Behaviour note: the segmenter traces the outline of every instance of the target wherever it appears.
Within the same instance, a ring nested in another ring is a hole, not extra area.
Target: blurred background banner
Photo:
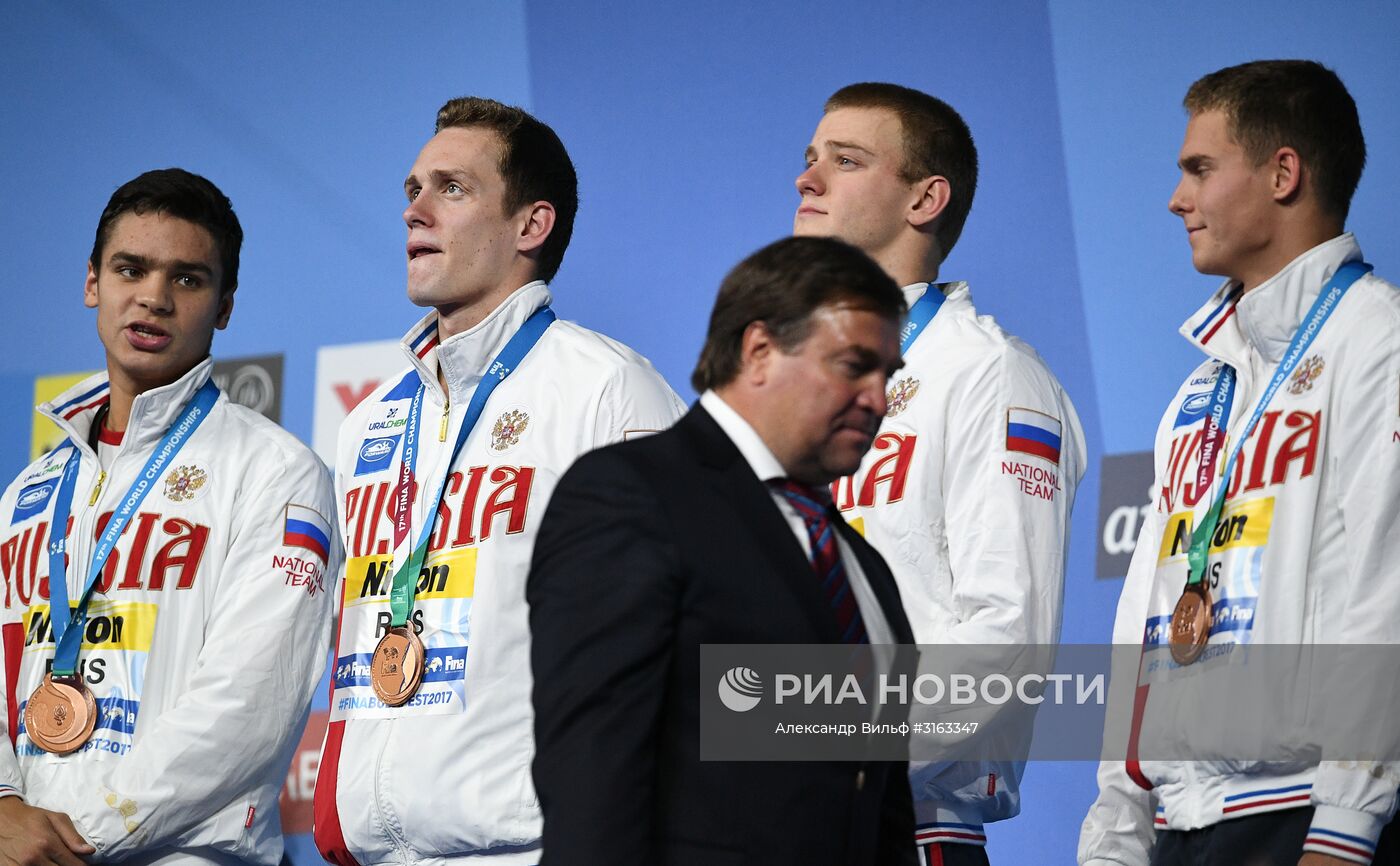
[[[833,0],[594,4],[547,0],[207,4],[97,1],[6,5],[1,15],[0,264],[6,279],[0,333],[0,474],[15,475],[39,440],[31,405],[62,387],[53,372],[102,366],[93,313],[82,305],[83,276],[99,213],[115,187],[146,169],[177,165],[208,176],[230,196],[247,232],[231,326],[215,335],[215,358],[281,359],[231,370],[225,388],[262,404],[269,377],[279,421],[329,459],[338,421],[382,377],[402,367],[394,343],[424,312],[406,302],[402,182],[445,99],[468,93],[527,107],[559,131],[579,170],[581,205],[573,241],[553,287],[557,313],[626,342],[649,357],[684,398],[719,279],[744,255],[790,232],[804,150],[830,92],[854,80],[890,80],[946,98],[969,121],[981,153],[981,179],[971,217],[940,278],[969,280],[979,308],[1033,345],[1061,378],[1083,419],[1091,460],[1076,502],[1064,621],[1066,642],[1105,642],[1152,473],[1144,463],[1162,409],[1199,358],[1176,328],[1219,284],[1193,271],[1181,221],[1166,211],[1186,122],[1180,101],[1192,80],[1219,67],[1264,57],[1312,57],[1336,69],[1357,100],[1371,155],[1349,221],[1378,275],[1400,280],[1400,247],[1390,198],[1400,187],[1400,9],[1392,0],[1145,4],[1055,0],[837,3]],[[1023,786],[1023,815],[988,831],[992,862],[1068,863],[1095,786],[1092,762],[1033,763]],[[314,860],[304,809],[314,777],[314,727],[293,764],[284,800],[292,859]]]

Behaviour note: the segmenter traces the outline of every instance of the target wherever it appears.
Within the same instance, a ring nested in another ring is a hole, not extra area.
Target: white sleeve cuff
[[[1315,808],[1313,820],[1303,847],[1304,851],[1328,855],[1367,866],[1371,863],[1375,852],[1377,841],[1385,823],[1380,817],[1364,812],[1319,803]]]

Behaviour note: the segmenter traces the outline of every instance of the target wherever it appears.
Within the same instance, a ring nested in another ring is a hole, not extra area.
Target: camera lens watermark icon
[[[762,678],[754,671],[746,667],[735,667],[726,672],[718,684],[718,694],[723,704],[732,711],[745,712],[754,708],[759,702],[763,693]]]

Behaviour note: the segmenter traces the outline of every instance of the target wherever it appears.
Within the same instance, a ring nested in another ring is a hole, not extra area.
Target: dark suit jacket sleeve
[[[563,476],[550,501],[537,540],[527,587],[532,635],[536,752],[533,772],[544,818],[544,852],[548,865],[642,863],[656,861],[655,777],[657,733],[671,662],[679,569],[656,495],[632,463],[607,449],[584,456]]]
[[[886,775],[886,788],[881,809],[878,846],[875,862],[879,864],[897,864],[901,866],[914,866],[918,862],[914,840],[915,826],[910,785],[908,779],[907,762],[892,762]]]

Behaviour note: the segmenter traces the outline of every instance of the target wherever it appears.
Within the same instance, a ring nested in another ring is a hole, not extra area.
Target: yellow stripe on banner
[[[81,649],[86,650],[114,650],[150,652],[159,608],[153,603],[94,602],[89,605]],[[24,615],[25,648],[50,650],[55,645],[49,604],[32,605]]]
[[[1229,506],[1223,510],[1209,547],[1211,554],[1235,548],[1255,548],[1267,544],[1270,533],[1274,503],[1273,496],[1250,500]],[[1159,563],[1183,557],[1189,552],[1193,521],[1192,512],[1184,512],[1170,517],[1159,551]]]
[[[475,546],[430,552],[422,567],[416,592],[416,600],[473,597],[477,554]],[[392,557],[388,555],[369,555],[352,558],[347,561],[343,590],[345,606],[387,603],[392,585]]]

